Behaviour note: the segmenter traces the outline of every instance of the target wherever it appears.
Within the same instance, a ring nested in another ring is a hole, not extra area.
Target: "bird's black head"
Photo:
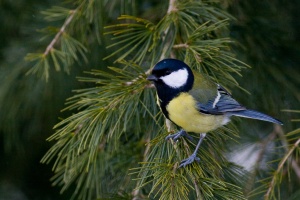
[[[177,96],[182,92],[188,92],[193,86],[194,80],[194,76],[189,66],[183,62],[179,60],[173,59],[164,59],[156,64],[153,69],[151,73],[147,78],[149,80],[153,82],[157,90],[158,96],[161,102],[161,107],[166,106],[173,98]]]
[[[164,87],[172,89],[178,89],[181,91],[187,91],[191,89],[194,81],[194,76],[191,70],[188,65],[187,65],[183,62],[179,60],[173,59],[164,59],[156,64],[153,69],[150,76],[149,75],[147,79],[154,82],[155,86]]]

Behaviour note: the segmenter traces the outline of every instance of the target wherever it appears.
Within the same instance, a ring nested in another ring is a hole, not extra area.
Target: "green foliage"
[[[116,46],[119,47],[113,53],[106,57],[106,59],[116,55],[120,53],[122,54],[119,58],[118,56],[117,62],[122,60],[127,58],[125,57],[131,56],[130,59],[134,62],[141,64],[147,54],[150,53],[152,48],[157,45],[157,40],[154,34],[155,32],[155,26],[150,21],[143,19],[130,16],[122,16],[117,19],[122,20],[135,20],[139,23],[132,23],[120,24],[108,26],[105,28],[109,29],[113,28],[117,30],[105,32],[107,34],[111,34],[115,37],[112,38],[113,42],[114,40],[118,41],[106,47],[109,48]],[[143,51],[139,52],[135,51],[138,48]]]
[[[190,155],[196,144],[183,138],[177,142],[165,141],[165,136],[178,130],[164,122],[164,118],[156,103],[155,91],[152,86],[146,79],[155,63],[164,58],[172,57],[183,60],[194,69],[206,74],[233,92],[238,91],[234,96],[244,100],[244,104],[255,109],[265,109],[277,116],[280,108],[294,109],[298,98],[299,73],[289,58],[277,59],[287,47],[278,52],[272,47],[272,42],[279,41],[286,42],[268,19],[265,13],[271,13],[271,20],[278,22],[278,26],[290,30],[291,26],[282,26],[284,21],[278,18],[278,13],[264,10],[272,3],[268,1],[262,2],[264,9],[253,9],[253,5],[244,1],[190,0],[170,0],[168,4],[154,1],[114,1],[79,0],[64,2],[63,6],[54,6],[41,12],[47,24],[46,29],[44,23],[38,27],[39,32],[28,43],[39,44],[25,50],[21,56],[30,51],[25,57],[28,63],[12,62],[7,62],[1,75],[3,83],[0,88],[0,102],[1,110],[0,119],[4,124],[0,129],[7,150],[14,146],[19,150],[29,137],[43,134],[43,139],[36,140],[41,146],[53,123],[55,132],[48,139],[52,145],[42,159],[42,163],[51,164],[54,175],[51,180],[54,186],[58,186],[63,194],[71,193],[72,199],[254,199],[285,199],[292,193],[291,199],[299,197],[298,183],[299,177],[299,128],[288,121],[292,113],[284,114],[285,130],[278,126],[268,127],[257,122],[239,126],[237,121],[208,134],[198,152],[201,162],[178,169],[179,162]],[[237,159],[228,159],[227,151],[246,147],[251,144],[259,145],[259,152],[253,150],[249,152],[258,156],[249,172],[234,163]],[[62,101],[69,95],[68,91],[75,88],[84,88],[75,90],[73,97],[68,98],[63,113],[57,113],[62,106]],[[254,67],[250,72],[255,72],[252,78],[246,71],[249,67],[241,58]],[[253,92],[251,97],[242,92],[243,88]],[[19,46],[15,46],[11,54],[19,53]],[[82,65],[89,71],[81,75]],[[18,133],[25,132],[24,136],[18,138]],[[71,80],[74,76],[79,76],[78,81]],[[191,134],[194,139],[198,139],[198,134]],[[237,130],[241,130],[242,138],[238,136]],[[54,120],[62,114],[59,122]],[[276,2],[276,8],[280,8],[280,3]],[[261,83],[264,78],[269,84]],[[260,15],[255,19],[257,10]],[[16,66],[9,68],[12,63]]]
[[[102,21],[99,14],[103,8],[102,1],[78,1],[73,4],[77,7],[73,9],[55,6],[41,13],[45,16],[45,20],[52,22],[59,22],[65,20],[61,28],[49,27],[41,31],[46,34],[43,39],[53,37],[53,38],[43,53],[30,53],[24,58],[27,60],[35,63],[33,67],[26,74],[36,74],[45,80],[48,81],[50,74],[50,66],[53,66],[56,71],[60,71],[62,67],[65,72],[69,73],[71,67],[75,62],[80,63],[82,59],[87,62],[86,52],[88,51],[85,45],[81,42],[82,38],[76,39],[74,36],[81,33],[85,35],[91,31],[90,27],[93,26],[94,30],[99,42],[100,42],[100,35]],[[85,24],[85,26],[79,26],[79,24]]]
[[[215,81],[220,82],[226,84],[229,82],[232,84],[238,85],[238,84],[234,77],[230,73],[240,74],[241,69],[247,66],[243,63],[235,58],[234,54],[230,50],[230,45],[233,41],[229,38],[225,37],[215,38],[214,33],[219,31],[225,28],[228,24],[227,20],[223,20],[211,25],[207,22],[201,25],[191,32],[190,36],[185,40],[183,45],[179,44],[174,47],[179,49],[179,56],[185,58],[186,62],[190,62],[194,64],[198,70],[199,70],[214,77]]]
[[[237,84],[230,73],[238,73],[245,65],[234,58],[230,51],[230,38],[218,37],[225,33],[220,34],[228,24],[226,20],[218,21],[213,12],[206,13],[205,23],[201,25],[202,20],[201,15],[196,14],[197,9],[188,9],[198,5],[202,9],[213,8],[213,4],[204,4],[193,2],[178,3],[172,2],[166,15],[156,24],[144,19],[124,15],[118,19],[127,21],[125,23],[109,26],[106,35],[112,35],[112,43],[108,48],[118,48],[106,58],[117,57],[116,61],[125,64],[124,68],[109,67],[113,72],[97,71],[90,72],[97,78],[81,78],[82,81],[95,83],[96,87],[77,91],[79,94],[68,100],[70,105],[65,110],[79,110],[55,126],[56,133],[48,139],[57,141],[41,161],[47,162],[56,157],[56,161],[53,168],[56,174],[56,183],[63,185],[62,192],[73,182],[78,180],[77,191],[81,190],[79,197],[87,199],[90,195],[85,188],[102,188],[108,183],[100,181],[109,174],[105,173],[109,165],[115,172],[114,159],[115,153],[104,156],[103,152],[117,152],[126,143],[138,143],[138,138],[143,138],[147,141],[153,139],[144,150],[142,167],[135,168],[134,172],[137,176],[137,188],[135,195],[154,195],[153,198],[166,199],[188,199],[192,198],[215,199],[243,199],[242,189],[224,180],[224,169],[232,167],[223,155],[222,147],[214,148],[223,142],[225,135],[223,131],[212,134],[208,138],[207,142],[199,152],[199,156],[202,162],[183,169],[177,169],[179,160],[189,155],[194,144],[185,142],[178,145],[167,143],[163,138],[168,134],[162,125],[161,114],[156,117],[158,110],[153,91],[149,89],[149,84],[146,80],[144,70],[148,73],[154,63],[163,57],[175,56],[180,59],[187,58],[191,66],[200,62],[207,66],[217,63],[210,71],[216,78],[220,77],[219,68],[227,84]],[[131,163],[126,162],[122,170],[124,174],[139,161],[134,159]],[[178,41],[190,46],[182,50],[180,55],[175,51]],[[92,174],[100,174],[100,180],[87,181]],[[232,170],[227,181],[231,180],[240,173]],[[146,61],[152,64],[146,68],[133,64],[137,63],[142,64]],[[135,189],[130,184],[124,189],[129,191]],[[140,191],[145,187],[150,189],[145,193]],[[124,59],[131,59],[133,62],[125,62]],[[218,16],[227,16],[226,12]],[[98,163],[100,167],[95,167],[95,163]],[[97,196],[102,197],[101,191]],[[227,67],[221,67],[221,63]]]
[[[252,199],[256,199],[259,195],[263,194],[265,200],[272,199],[281,199],[281,196],[291,196],[283,191],[282,193],[282,188],[283,184],[286,180],[285,181],[286,172],[290,182],[292,182],[292,176],[300,177],[299,169],[300,169],[297,165],[299,157],[300,150],[299,146],[300,142],[299,135],[300,137],[300,129],[295,130],[290,132],[285,135],[281,135],[281,137],[279,141],[283,141],[283,146],[279,147],[284,151],[283,157],[278,160],[273,160],[270,164],[275,162],[279,164],[276,165],[276,169],[273,169],[272,173],[267,178],[260,180],[263,184],[259,187],[255,188],[248,196]],[[297,194],[298,189],[294,188]],[[294,194],[297,196],[299,195]]]
[[[142,69],[138,66],[133,65],[129,63],[124,63],[125,67],[123,69],[111,67],[112,73],[96,70],[89,73],[96,78],[80,78],[81,81],[89,82],[97,84],[97,87],[77,91],[79,94],[68,100],[69,105],[66,109],[81,111],[65,119],[54,127],[58,131],[48,140],[58,140],[56,143],[43,158],[42,162],[47,162],[52,158],[57,156],[53,169],[58,175],[55,181],[58,184],[64,184],[63,191],[75,180],[78,178],[77,190],[84,188],[91,188],[104,187],[108,183],[99,182],[102,178],[110,173],[115,173],[116,167],[123,167],[122,171],[127,171],[129,167],[137,162],[136,158],[131,160],[126,160],[120,165],[117,164],[121,153],[126,149],[126,143],[133,143],[140,138],[143,128],[147,126],[148,131],[155,132],[157,131],[156,119],[154,119],[152,113],[157,113],[156,101],[152,92],[144,89],[147,82]],[[83,190],[82,199],[86,199],[90,194]],[[100,176],[99,180],[95,179],[88,181],[94,175]],[[124,141],[119,139],[123,137],[128,138]],[[132,153],[132,149],[128,149],[128,154]],[[144,105],[152,105],[149,109]],[[137,77],[134,81],[131,77]],[[115,167],[111,168],[113,162]],[[115,152],[109,155],[108,152]]]
[[[265,193],[265,198],[268,199],[276,199],[276,194],[280,193],[280,185],[282,182],[284,174],[284,170],[286,167],[290,167],[292,166],[288,166],[284,167],[284,165],[292,165],[296,166],[298,164],[296,164],[298,160],[297,158],[299,157],[300,149],[299,147],[300,141],[299,137],[300,129],[298,129],[287,134],[286,136],[288,139],[287,143],[292,143],[284,148],[286,148],[286,153],[282,159],[280,161],[278,166],[276,170],[272,176],[270,181],[267,182],[269,182],[269,186],[266,195]],[[295,169],[295,172],[298,173],[297,176],[300,176],[299,171],[299,167]]]
[[[227,175],[227,181],[230,181],[238,185],[243,183],[242,175],[238,174],[242,171],[240,168],[236,168],[223,157],[223,147],[213,148],[231,137],[224,135],[224,131],[215,131],[208,139],[199,151],[200,163],[194,163],[186,168],[178,170],[179,162],[192,153],[191,145],[194,149],[194,145],[185,140],[176,143],[170,142],[166,142],[164,139],[168,134],[160,134],[149,144],[151,149],[146,160],[148,162],[143,162],[141,167],[134,169],[134,174],[137,174],[138,185],[137,186],[139,190],[150,184],[151,185],[150,195],[153,195],[153,198],[158,197],[161,199],[177,198],[184,199],[244,199],[243,195],[239,187],[231,184],[222,179]],[[233,180],[237,177],[241,178],[238,180]]]

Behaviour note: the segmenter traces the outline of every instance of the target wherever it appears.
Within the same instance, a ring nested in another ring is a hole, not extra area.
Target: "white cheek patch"
[[[173,88],[178,88],[184,86],[186,84],[188,77],[188,71],[185,69],[180,69],[180,70],[173,72],[170,74],[166,76],[161,77],[160,79],[162,79],[165,84]]]

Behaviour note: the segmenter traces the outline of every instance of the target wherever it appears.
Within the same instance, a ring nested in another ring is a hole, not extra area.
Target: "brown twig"
[[[291,160],[292,167],[294,171],[298,178],[299,180],[300,178],[300,168],[296,160],[294,159]]]
[[[280,162],[277,169],[274,174],[272,179],[269,185],[269,187],[266,194],[265,193],[264,199],[270,199],[270,196],[272,191],[275,186],[276,182],[276,178],[278,174],[279,174],[282,169],[284,165],[290,157],[290,156],[295,149],[296,148],[297,148],[300,143],[300,137],[291,147],[287,153],[284,157]]]
[[[286,152],[286,154],[289,150],[289,145],[283,131],[282,130],[281,126],[279,126],[279,128],[277,129],[279,129],[278,133],[282,143],[283,143],[284,148]],[[295,173],[300,180],[300,168],[299,166],[293,157],[291,156],[288,161],[292,164],[293,165],[291,165]]]
[[[178,44],[173,46],[174,49],[184,48],[188,48],[189,46],[189,45],[185,43],[183,44]]]
[[[74,16],[77,11],[78,10],[72,10],[71,12],[70,10],[70,15],[66,20],[63,25],[60,29],[58,33],[55,36],[51,42],[47,47],[44,53],[42,54],[45,56],[47,56],[51,50],[52,50],[54,45],[56,44],[60,37],[65,31],[66,27],[70,24]]]
[[[169,0],[169,5],[167,13],[169,14],[174,11],[177,11],[177,9],[175,5],[176,0]]]

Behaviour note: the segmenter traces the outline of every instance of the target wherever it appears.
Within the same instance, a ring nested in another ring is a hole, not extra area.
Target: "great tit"
[[[181,61],[176,59],[164,59],[157,63],[154,67],[151,73],[147,78],[147,80],[152,81],[157,91],[158,103],[162,112],[166,118],[183,129],[177,133],[168,136],[166,139],[171,139],[176,140],[182,136],[188,136],[186,132],[200,133],[200,138],[192,155],[181,161],[179,168],[200,160],[196,155],[202,141],[205,137],[206,133],[214,130],[228,123],[231,116],[236,116],[261,120],[270,122],[282,125],[282,122],[265,114],[252,110],[247,109],[236,101],[221,85],[215,83],[206,76],[200,73],[191,70],[191,69],[188,65]]]

